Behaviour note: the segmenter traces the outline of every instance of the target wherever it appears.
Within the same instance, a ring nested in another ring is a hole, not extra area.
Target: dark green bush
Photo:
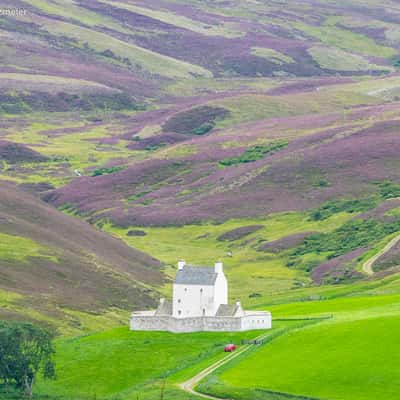
[[[340,200],[335,200],[327,202],[317,209],[313,210],[310,215],[310,219],[315,221],[322,220],[326,219],[335,214],[341,212],[346,212],[350,213],[363,212],[372,209],[377,205],[377,201],[373,198],[368,198],[364,199]]]
[[[342,255],[358,248],[366,247],[374,242],[378,241],[388,235],[400,230],[400,220],[385,222],[373,219],[366,220],[358,219],[348,222],[339,228],[329,233],[320,233],[311,235],[304,240],[303,244],[299,246],[293,251],[292,255],[299,256],[311,253],[330,253],[330,258]]]
[[[113,166],[115,167],[105,168],[107,167],[97,169],[93,171],[92,175],[93,177],[97,176],[101,176],[101,175],[114,173],[122,170],[125,167],[119,166]]]
[[[385,181],[379,184],[380,194],[384,199],[388,199],[400,197],[400,185],[396,183],[389,181]]]
[[[247,163],[254,162],[263,158],[268,154],[271,154],[284,148],[288,145],[288,141],[284,140],[279,140],[266,145],[257,145],[247,149],[244,153],[237,157],[233,157],[224,159],[219,162],[221,166],[231,166],[243,163]]]

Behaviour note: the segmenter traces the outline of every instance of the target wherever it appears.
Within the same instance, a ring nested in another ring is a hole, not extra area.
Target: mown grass
[[[224,397],[229,396],[239,399],[273,399],[271,392],[281,392],[318,399],[363,400],[382,398],[390,400],[398,398],[400,371],[398,365],[400,358],[397,351],[398,345],[397,333],[400,327],[400,295],[359,297],[283,305],[271,308],[274,315],[294,317],[333,314],[333,319],[295,331],[280,337],[258,351],[216,373],[199,387],[207,392]]]
[[[195,372],[204,365],[224,355],[223,348],[224,344],[232,342],[239,344],[241,339],[253,338],[259,335],[260,331],[237,333],[208,333],[174,334],[166,332],[130,332],[126,326],[91,335],[59,340],[57,344],[57,380],[53,382],[40,381],[35,388],[39,394],[65,399],[112,399],[116,398],[133,399],[138,395],[142,398],[142,393],[154,389],[159,396],[157,388],[162,381],[171,379],[172,384],[187,376],[181,372],[189,368],[189,374]],[[173,374],[179,374],[174,381]]]

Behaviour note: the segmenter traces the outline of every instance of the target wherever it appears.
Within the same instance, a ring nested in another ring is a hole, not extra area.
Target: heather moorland
[[[259,336],[263,332],[183,334],[128,332],[129,312],[154,307],[160,297],[169,297],[178,259],[204,266],[222,260],[230,286],[230,302],[240,299],[246,308],[273,311],[274,323],[264,345],[253,348],[207,376],[195,389],[211,396],[241,400],[344,400],[395,399],[399,390],[398,358],[400,243],[400,5],[394,1],[360,0],[331,1],[79,0],[0,0],[0,10],[19,8],[24,13],[0,15],[0,319],[11,321],[28,321],[48,329],[56,336],[56,381],[38,380],[33,390],[35,398],[48,400],[195,399],[198,395],[181,390],[178,385],[222,358],[221,345]],[[0,376],[0,397],[18,399],[19,394],[3,393],[3,382]]]

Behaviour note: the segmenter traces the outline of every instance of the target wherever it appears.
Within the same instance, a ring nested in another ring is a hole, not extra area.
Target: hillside
[[[36,197],[16,188],[13,184],[2,183],[0,190],[0,260],[2,317],[35,320],[54,326],[59,326],[66,332],[76,329],[90,329],[91,325],[101,324],[101,315],[105,314],[104,323],[111,322],[123,317],[133,308],[139,309],[154,304],[153,293],[149,290],[149,286],[160,285],[164,280],[158,261],[95,229],[86,223],[65,215],[40,202]]]
[[[57,400],[177,399],[193,400],[199,397],[178,386],[223,358],[223,344],[245,340],[265,333],[265,341],[205,377],[194,390],[234,400],[354,400],[397,399],[399,388],[398,347],[400,275],[400,3],[390,0],[299,1],[219,0],[0,0],[0,10],[17,7],[25,12],[15,15],[0,14],[0,318],[32,321],[56,332],[57,381],[36,381],[36,399]],[[171,298],[171,282],[181,258],[194,265],[210,265],[222,260],[229,284],[229,301],[241,300],[246,309],[272,310],[274,328],[269,332],[184,334],[128,332],[129,311],[153,308],[160,297]]]
[[[246,302],[257,303],[260,295],[272,300],[277,293],[294,298],[293,290],[317,291],[316,285],[351,282],[367,278],[362,270],[363,262],[383,248],[398,230],[399,165],[398,114],[400,79],[397,70],[400,43],[397,36],[400,8],[388,1],[384,12],[377,12],[378,3],[317,3],[291,2],[284,12],[280,3],[226,2],[217,5],[203,2],[124,2],[100,0],[76,1],[67,6],[61,1],[19,0],[17,5],[27,11],[24,15],[0,19],[2,42],[0,115],[0,179],[11,181],[67,214],[79,217],[163,262],[167,275],[174,275],[176,259],[183,257],[206,264],[223,258],[233,283],[232,296],[244,297]],[[378,276],[397,272],[398,254],[395,249],[374,265]],[[133,277],[143,284],[157,286],[168,296],[169,288],[158,274]],[[109,292],[96,298],[93,304],[108,302]],[[88,252],[99,251],[99,245],[87,244]],[[92,303],[84,296],[82,310]],[[248,226],[260,226],[259,230],[246,232]],[[121,259],[114,268],[126,268]],[[129,234],[136,229],[142,236]],[[115,264],[113,256],[105,262]]]

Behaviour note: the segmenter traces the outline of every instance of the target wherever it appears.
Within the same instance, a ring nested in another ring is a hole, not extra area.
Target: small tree
[[[34,383],[39,371],[43,374],[44,378],[49,379],[55,377],[55,371],[53,359],[54,350],[51,335],[44,329],[28,323],[12,323],[2,322],[0,325],[0,373],[6,387],[11,383],[24,392],[29,397],[31,397]]]
[[[6,391],[8,391],[9,382],[12,376],[12,372],[13,354],[16,347],[16,338],[12,334],[9,324],[0,321],[0,379],[3,380]]]

